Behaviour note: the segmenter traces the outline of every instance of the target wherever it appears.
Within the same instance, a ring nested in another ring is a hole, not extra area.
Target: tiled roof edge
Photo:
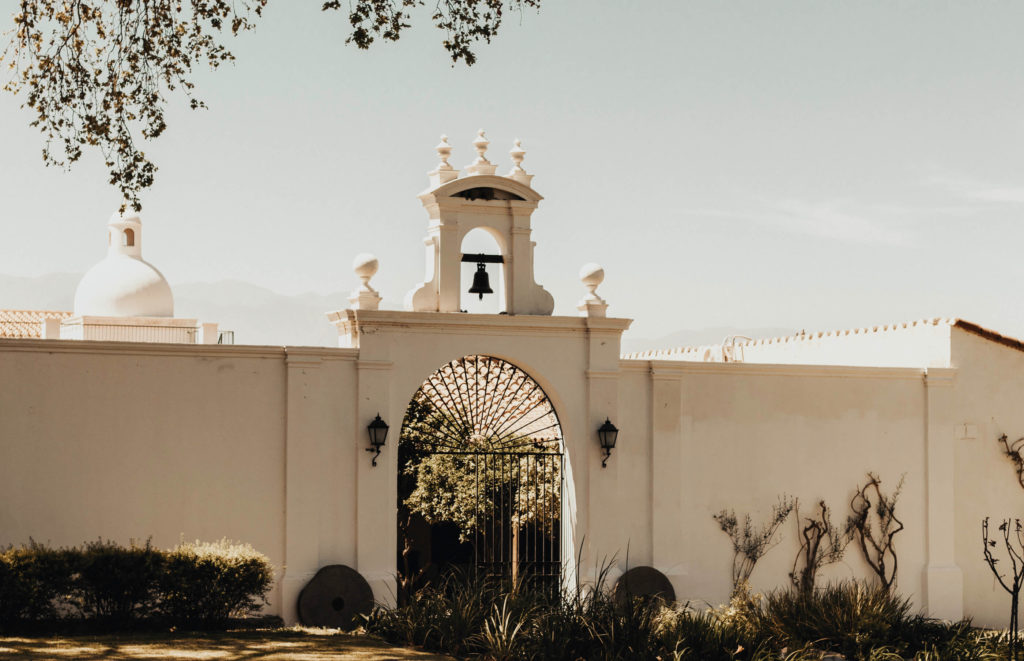
[[[1000,335],[959,319],[938,317],[912,321],[859,328],[805,333],[735,342],[736,346],[759,346],[811,340],[821,338],[887,332],[920,326],[955,325],[965,324],[964,329],[969,330],[968,326],[978,330],[983,336],[987,333],[1004,341],[1014,342],[1024,351],[1024,343]],[[648,350],[623,354],[619,357],[628,360],[646,360],[704,352],[709,349],[720,348],[722,344],[712,344]]]

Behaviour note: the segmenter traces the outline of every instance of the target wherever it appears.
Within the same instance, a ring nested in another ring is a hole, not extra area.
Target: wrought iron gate
[[[475,568],[486,576],[545,590],[559,590],[562,559],[562,511],[563,457],[561,432],[556,413],[540,385],[513,364],[488,356],[470,356],[450,362],[429,377],[415,394],[403,424],[400,452],[404,451],[403,470],[414,477],[417,485],[403,504],[432,522],[452,521],[459,525],[463,541],[472,541]]]

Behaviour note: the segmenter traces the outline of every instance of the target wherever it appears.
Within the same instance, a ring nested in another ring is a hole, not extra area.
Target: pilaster
[[[601,562],[617,554],[624,561],[621,531],[614,523],[615,516],[591,516],[591,513],[616,513],[622,504],[617,491],[619,476],[620,459],[630,446],[642,441],[636,437],[637,430],[623,427],[619,414],[619,351],[622,329],[609,328],[605,319],[591,319],[587,318],[586,358],[587,416],[579,443],[586,448],[584,466],[572,466],[575,473],[585,470],[587,497],[577,502],[577,540],[585,538],[586,546],[581,568],[586,579],[593,580]],[[602,462],[604,455],[597,437],[597,430],[607,418],[619,427],[618,444],[603,467]],[[579,506],[580,501],[587,504],[585,508]]]
[[[954,447],[955,427],[951,415],[953,400],[953,384],[957,370],[949,368],[927,368],[924,379],[926,402],[926,492],[927,514],[927,565],[924,578],[926,608],[930,616],[955,621],[963,618],[963,571],[955,564],[955,492]]]
[[[319,509],[318,486],[321,482],[319,442],[316,432],[315,398],[321,389],[321,358],[315,355],[289,352],[285,357],[286,375],[285,499],[285,546],[284,561],[285,571],[282,581],[282,617],[286,623],[295,623],[298,619],[297,607],[298,595],[319,568]]]
[[[651,482],[650,501],[652,505],[652,564],[669,578],[678,589],[685,572],[679,563],[681,555],[680,551],[685,545],[683,530],[683,462],[681,418],[682,410],[681,383],[679,374],[659,372],[655,367],[650,371],[651,387]]]
[[[358,398],[356,419],[352,421],[352,438],[356,439],[352,452],[356,465],[357,485],[356,540],[356,569],[369,583],[373,591],[375,600],[381,603],[392,603],[396,592],[395,575],[397,491],[398,441],[405,407],[391,403],[390,393],[393,365],[386,355],[373,355],[364,342],[357,365]],[[390,427],[381,455],[376,459],[377,465],[372,465],[372,453],[367,452],[369,441],[367,427],[378,413]]]
[[[437,255],[438,289],[438,311],[443,312],[460,312],[461,248],[459,237],[459,228],[457,219],[443,217],[439,229],[439,235],[435,250]]]

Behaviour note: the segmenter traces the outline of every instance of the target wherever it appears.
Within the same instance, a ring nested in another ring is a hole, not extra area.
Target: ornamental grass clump
[[[891,593],[885,587],[854,582],[831,584],[810,592],[795,590],[781,590],[767,594],[759,613],[758,627],[766,634],[790,645],[812,642],[824,649],[839,653],[850,658],[865,658],[872,648],[888,646],[901,647],[899,633],[908,628],[915,617],[909,599]]]
[[[780,590],[766,595],[758,614],[756,626],[761,635],[789,647],[811,644],[820,649],[837,653],[851,660],[879,658],[905,659],[1001,659],[998,641],[990,640],[973,628],[968,620],[952,623],[941,622],[915,612],[910,601],[882,585],[849,581],[823,587],[810,592],[795,590]]]
[[[591,585],[563,589],[560,598],[519,584],[513,589],[499,581],[476,578],[471,575],[452,575],[412,595],[409,604],[390,610],[378,608],[368,617],[366,630],[391,642],[416,645],[462,658],[500,661],[817,661],[837,653],[846,661],[991,661],[1007,659],[1008,637],[1004,634],[974,630],[968,621],[947,624],[916,614],[908,600],[879,585],[850,582],[825,586],[809,592],[789,589],[762,596],[741,590],[727,606],[706,610],[654,600],[634,599],[626,604],[618,603],[605,584],[606,570]]]
[[[655,630],[662,647],[670,653],[665,658],[674,661],[724,661],[742,658],[749,658],[768,649],[766,643],[758,640],[757,633],[747,618],[730,609],[696,610],[686,604],[663,608],[655,617]]]
[[[223,539],[217,542],[183,542],[165,554],[165,570],[159,585],[160,613],[175,624],[202,627],[223,625],[229,618],[253,615],[267,602],[266,596],[273,584],[273,570],[267,558],[249,545]]]

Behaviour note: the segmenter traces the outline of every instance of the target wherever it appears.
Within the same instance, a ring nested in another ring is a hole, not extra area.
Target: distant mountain
[[[179,284],[174,286],[176,315],[218,322],[221,330],[234,330],[236,343],[245,344],[308,346],[337,346],[338,336],[336,328],[327,321],[326,312],[345,308],[348,304],[348,293],[323,295],[312,293],[289,296],[255,285],[239,281],[221,281],[212,283]]]
[[[189,283],[173,285],[176,316],[219,323],[221,330],[235,331],[235,341],[240,344],[310,346],[337,346],[337,331],[326,319],[325,312],[346,308],[348,294],[340,292],[326,295],[311,293],[289,296],[247,282],[227,280],[210,283]],[[82,274],[61,273],[34,277],[0,276],[0,308],[72,310],[75,290]],[[648,339],[624,337],[621,349],[626,352],[720,343],[728,335],[742,335],[755,338],[793,334],[794,330],[786,328],[747,328],[720,327],[714,328],[681,330],[658,338]]]
[[[790,335],[796,332],[794,329],[769,327],[757,328],[718,327],[714,328],[681,330],[662,337],[651,339],[629,338],[627,333],[622,342],[622,352],[627,353],[646,350],[708,345],[721,343],[728,336],[744,336],[756,339]]]
[[[68,310],[72,310],[75,290],[83,274],[62,273],[31,277],[0,275],[0,309]]]
[[[326,312],[348,306],[347,294],[322,295],[310,293],[290,297],[253,284],[237,281],[222,281],[211,283],[189,283],[172,285],[175,301],[175,316],[219,323],[220,330],[235,330],[235,341],[240,344],[337,346],[337,331],[326,319]],[[0,276],[0,309],[39,309],[72,310],[75,290],[83,274],[49,274],[36,277]]]

